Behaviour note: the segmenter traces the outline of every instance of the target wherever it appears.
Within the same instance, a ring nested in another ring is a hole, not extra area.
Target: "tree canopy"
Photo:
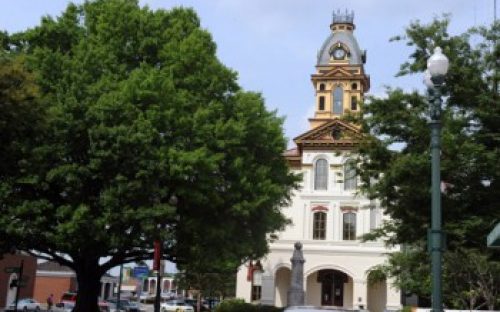
[[[281,153],[286,147],[281,118],[266,109],[262,97],[256,93],[242,91],[237,83],[237,74],[223,65],[216,57],[216,46],[208,32],[201,28],[197,15],[192,9],[152,10],[133,0],[96,0],[79,5],[71,4],[57,19],[46,15],[38,26],[16,34],[1,33],[2,55],[25,60],[24,94],[19,100],[7,85],[9,78],[0,71],[1,98],[16,98],[20,104],[13,108],[27,119],[7,125],[34,139],[22,141],[22,155],[2,151],[2,157],[13,159],[14,167],[2,168],[1,177],[13,182],[2,186],[0,209],[0,237],[17,248],[70,267],[76,271],[79,290],[76,311],[96,311],[100,277],[111,268],[122,263],[151,259],[153,240],[163,240],[164,258],[188,263],[195,257],[204,257],[238,265],[243,259],[261,257],[267,250],[267,234],[282,229],[286,221],[280,210],[298,181],[289,171]],[[35,109],[25,113],[25,102],[36,97],[41,104],[40,114]],[[31,115],[42,120],[40,131],[29,127]],[[16,136],[6,137],[9,146],[15,145]]]
[[[394,41],[403,41],[414,49],[409,60],[400,67],[399,75],[423,74],[428,59],[436,46],[440,46],[451,62],[443,90],[444,100],[442,119],[443,124],[441,161],[443,228],[446,233],[448,252],[445,257],[445,301],[448,306],[460,307],[460,303],[452,299],[461,291],[452,277],[459,273],[453,262],[461,257],[478,260],[489,264],[488,269],[498,273],[499,252],[486,250],[486,236],[500,219],[500,202],[497,195],[500,191],[500,106],[498,89],[500,61],[500,48],[498,41],[500,34],[500,24],[472,29],[462,35],[450,35],[447,29],[450,20],[446,17],[425,25],[418,22],[411,23],[404,36],[395,37]],[[430,137],[427,97],[418,91],[406,92],[400,89],[387,88],[387,98],[370,98],[364,109],[364,115],[360,122],[369,135],[360,148],[360,156],[363,161],[359,172],[364,182],[364,189],[370,197],[378,199],[391,219],[380,228],[366,236],[366,239],[383,238],[390,244],[403,244],[407,246],[403,253],[393,255],[386,269],[406,291],[425,296],[430,295],[429,282],[430,267],[426,257],[426,233],[430,225]],[[486,295],[479,295],[478,305],[498,306],[500,302],[488,299]]]

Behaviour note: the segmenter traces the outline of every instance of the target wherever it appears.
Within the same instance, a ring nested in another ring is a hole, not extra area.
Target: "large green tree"
[[[22,176],[21,170],[23,162],[25,162],[30,151],[30,147],[37,143],[38,134],[43,130],[44,108],[39,99],[39,90],[35,81],[35,76],[25,68],[25,59],[22,55],[13,57],[3,52],[0,56],[0,112],[0,140],[3,144],[0,144],[0,204],[9,197],[12,191],[16,180]],[[14,241],[2,239],[0,243],[0,251],[11,251]]]
[[[446,287],[456,282],[454,259],[461,256],[486,261],[494,272],[500,257],[500,253],[486,250],[486,235],[500,219],[500,202],[497,195],[500,191],[500,106],[498,90],[500,59],[500,48],[498,41],[500,34],[500,24],[474,29],[460,35],[450,35],[447,29],[449,21],[447,17],[425,25],[415,22],[407,28],[405,35],[393,39],[399,42],[403,41],[414,49],[408,62],[403,64],[398,75],[423,75],[427,60],[436,46],[441,46],[451,62],[443,90],[444,96],[441,164],[443,224],[447,237],[447,247],[449,251],[445,258],[445,300],[449,307],[461,305],[454,298],[453,287]],[[366,132],[370,134],[360,147],[360,156],[363,160],[360,171],[364,184],[364,190],[373,198],[378,198],[391,219],[379,229],[366,236],[367,239],[384,237],[389,244],[404,244],[408,247],[404,253],[393,255],[386,272],[397,278],[398,283],[409,291],[426,296],[430,293],[428,279],[423,277],[430,274],[426,252],[426,236],[430,223],[430,137],[427,96],[419,92],[388,88],[386,98],[371,98],[365,107],[362,123]],[[486,295],[478,301],[487,301]],[[424,265],[411,265],[423,261]]]
[[[280,229],[287,223],[280,210],[298,179],[289,173],[281,154],[287,145],[282,130],[282,119],[267,110],[261,95],[239,90],[236,73],[223,65],[216,57],[216,46],[208,32],[200,27],[199,19],[191,9],[154,10],[139,6],[135,0],[88,1],[81,5],[70,4],[59,18],[44,17],[40,25],[20,33],[1,37],[3,46],[13,56],[26,54],[27,68],[35,73],[41,99],[47,105],[46,129],[40,133],[39,143],[27,145],[30,152],[19,165],[13,185],[0,204],[0,237],[14,242],[17,248],[70,267],[76,272],[79,290],[75,311],[96,311],[100,276],[118,264],[151,258],[153,239],[163,240],[163,257],[175,261],[191,262],[192,257],[204,257],[204,248],[209,260],[218,260],[237,265],[240,261],[261,256],[267,251],[267,234]]]

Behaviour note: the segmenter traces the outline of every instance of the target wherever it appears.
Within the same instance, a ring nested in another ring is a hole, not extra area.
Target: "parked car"
[[[155,296],[155,295],[147,293],[141,293],[139,296],[139,302],[144,303],[150,303],[154,302]]]
[[[73,292],[65,292],[61,297],[60,301],[57,305],[56,303],[56,307],[64,307],[66,303],[67,304],[72,304],[74,305],[76,303],[77,293]]]
[[[57,311],[68,312],[72,312],[76,304],[76,300],[75,302],[66,301],[64,302],[59,303],[55,306],[59,309],[54,310]],[[104,301],[99,301],[98,304],[99,310],[102,312],[110,312],[110,309],[108,303]]]
[[[160,308],[161,312],[166,312],[170,311],[175,312],[194,312],[194,310],[193,306],[189,304],[182,300],[170,300],[161,304]]]
[[[18,300],[17,309],[19,311],[40,311],[41,309],[40,303],[31,298],[26,298]],[[14,311],[16,306],[14,301],[13,303],[9,305],[6,309],[6,311]]]
[[[177,296],[178,295],[174,292],[162,292],[161,295],[161,299],[164,300],[171,300],[176,298]]]
[[[100,312],[111,312],[111,310],[110,303],[106,301],[98,301],[98,305],[99,309]]]
[[[75,306],[75,303],[65,302],[67,303],[60,303],[56,304],[56,307],[60,309],[59,311],[68,312],[72,312]]]
[[[200,309],[200,311],[197,310],[197,299],[191,299],[187,298],[183,300],[192,306],[193,306],[195,312],[203,312],[210,311],[210,309],[207,301],[205,300],[201,300]]]
[[[139,307],[136,303],[126,299],[120,299],[120,307],[119,311],[132,312],[140,312],[140,308]],[[117,306],[117,302],[118,302],[116,298],[112,298],[107,300],[110,310],[110,312],[118,311]]]

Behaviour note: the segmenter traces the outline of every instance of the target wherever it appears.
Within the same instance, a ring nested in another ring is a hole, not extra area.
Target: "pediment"
[[[339,119],[333,119],[320,126],[309,131],[295,138],[294,141],[297,145],[306,146],[355,146],[363,136],[358,126]]]
[[[324,74],[324,77],[349,77],[354,76],[352,73],[342,68],[335,68],[330,71]]]
[[[336,67],[334,68],[329,70],[321,71],[317,74],[313,75],[313,77],[320,78],[350,78],[356,76],[356,74],[353,74],[351,71],[346,68],[342,67]]]

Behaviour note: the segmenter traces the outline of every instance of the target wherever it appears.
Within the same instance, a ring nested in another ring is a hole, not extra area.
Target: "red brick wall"
[[[24,260],[23,276],[29,277],[25,287],[20,288],[19,298],[23,298],[28,297],[33,297],[36,269],[37,263],[36,258],[29,256],[18,254],[4,254],[2,259],[0,261],[0,307],[4,307],[12,302],[6,303],[7,295],[7,291],[9,290],[9,286],[10,274],[4,272],[5,267],[19,267],[21,260]]]
[[[46,303],[46,300],[50,294],[54,294],[54,303],[58,303],[61,297],[64,292],[72,291],[76,291],[76,277],[58,277],[38,276],[36,279],[34,294],[34,299],[42,303]]]

